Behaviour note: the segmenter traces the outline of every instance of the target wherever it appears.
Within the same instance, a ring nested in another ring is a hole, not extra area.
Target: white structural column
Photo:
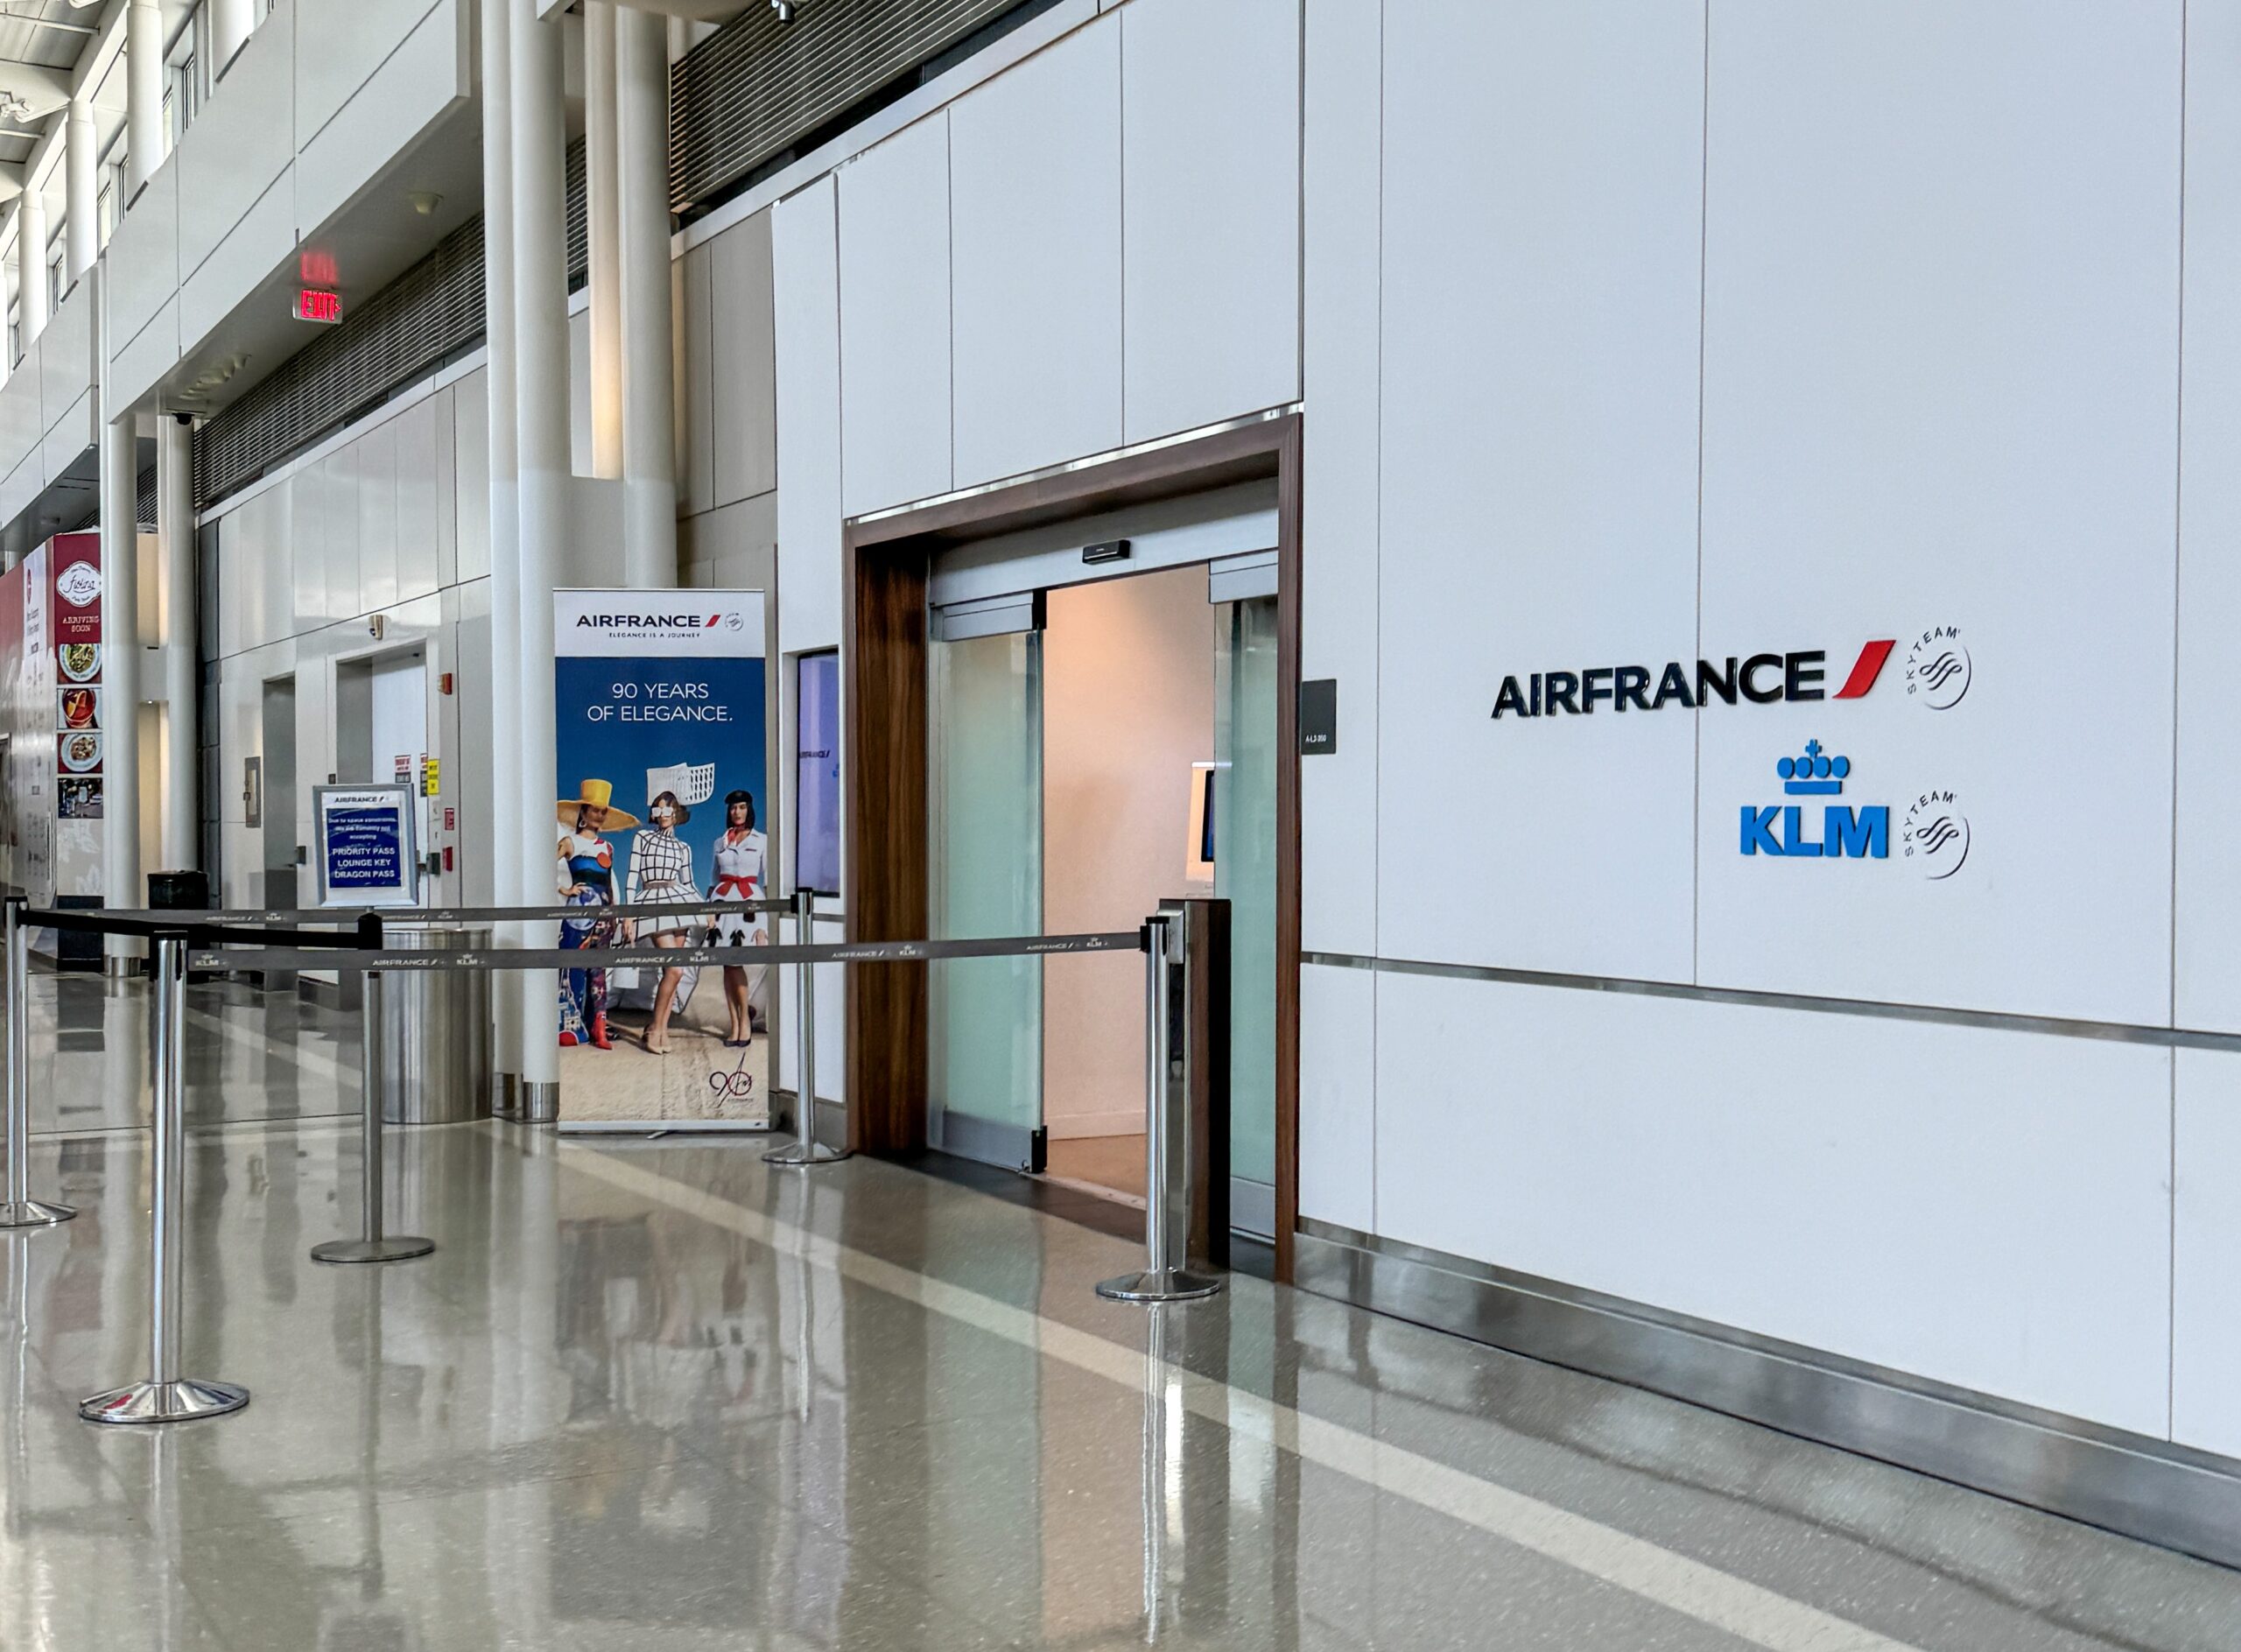
[[[48,235],[46,205],[42,191],[33,184],[18,198],[17,243],[18,321],[21,347],[26,355],[45,327],[50,310],[48,269],[46,253]]]
[[[254,0],[210,0],[213,62],[213,74],[221,74],[249,38],[254,27]]]
[[[585,0],[584,31],[588,324],[590,348],[592,474],[600,478],[618,479],[622,474],[622,361],[620,279],[621,227],[617,194],[616,13],[609,0]]]
[[[196,784],[198,753],[195,601],[195,539],[190,422],[184,418],[162,413],[157,420],[157,531],[162,577],[165,739],[162,757],[163,798],[161,839],[165,870],[191,869],[198,864]]]
[[[558,834],[552,814],[534,805],[556,785],[552,588],[567,526],[571,479],[564,156],[566,141],[561,25],[537,19],[536,0],[512,0],[515,327],[517,460],[521,739],[516,754],[517,790],[533,822],[521,840],[527,879],[551,899],[551,864]],[[527,1000],[522,1072],[524,1114],[532,1119],[549,1118],[558,1101],[557,1033],[549,992]],[[557,925],[533,925],[534,946],[557,945]]]
[[[652,12],[622,7],[616,11],[618,133],[621,213],[626,583],[635,587],[667,587],[677,584],[675,384],[668,162],[668,62],[666,20]]]
[[[102,538],[105,714],[104,729],[103,889],[106,903],[136,908],[144,903],[140,837],[139,668],[137,460],[135,420],[129,413],[113,423],[105,384],[98,396],[99,519]],[[119,969],[138,953],[137,941],[112,936],[105,943],[107,955]],[[109,361],[106,289],[95,308],[104,343],[97,359]]]
[[[73,283],[82,281],[92,269],[99,254],[97,128],[91,100],[74,96],[68,106],[66,140],[66,196],[67,273]]]
[[[501,905],[521,904],[524,895],[523,847],[529,824],[519,788],[503,783],[509,756],[522,749],[519,615],[521,586],[517,513],[512,185],[511,0],[481,0],[486,289],[490,601],[490,716],[500,777],[494,786],[491,845],[493,898]],[[530,979],[517,972],[498,971],[492,979],[495,1065],[502,1108],[518,1107],[523,1056],[524,989]],[[502,938],[519,945],[521,937],[509,930]]]
[[[165,75],[163,25],[158,0],[129,0],[126,20],[127,117],[127,205],[160,165],[165,154],[163,96]]]

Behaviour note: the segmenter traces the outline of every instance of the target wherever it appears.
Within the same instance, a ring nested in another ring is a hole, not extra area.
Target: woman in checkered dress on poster
[[[690,845],[676,833],[689,818],[689,809],[679,802],[674,791],[664,791],[657,795],[648,810],[653,830],[642,830],[634,836],[626,888],[625,904],[692,903],[699,898]],[[644,1047],[654,1054],[667,1054],[667,1026],[683,974],[677,968],[662,971],[650,1022],[644,1036]],[[682,916],[636,921],[633,938],[649,938],[657,947],[674,948],[688,945],[691,918]]]

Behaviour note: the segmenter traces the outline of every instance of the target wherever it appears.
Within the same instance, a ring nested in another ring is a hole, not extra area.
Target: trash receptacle
[[[385,1121],[393,1124],[441,1124],[488,1117],[491,1113],[491,1072],[488,1044],[489,973],[477,970],[387,971],[382,995]],[[488,947],[488,930],[418,929],[394,924],[384,929],[384,946],[396,950],[466,950]]]
[[[206,910],[210,907],[209,881],[207,872],[198,869],[150,872],[147,875],[148,906],[154,910]]]

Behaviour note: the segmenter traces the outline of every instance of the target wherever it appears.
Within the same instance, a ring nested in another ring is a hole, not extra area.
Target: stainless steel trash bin
[[[489,1033],[489,974],[478,970],[388,971],[382,996],[385,1121],[391,1124],[441,1124],[488,1117],[492,1110]],[[488,930],[415,929],[398,924],[385,928],[384,944],[394,949],[459,950],[488,948]]]

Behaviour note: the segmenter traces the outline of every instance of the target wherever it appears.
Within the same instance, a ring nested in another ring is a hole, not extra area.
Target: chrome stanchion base
[[[415,1235],[389,1235],[377,1240],[346,1239],[327,1241],[313,1248],[309,1255],[316,1262],[338,1264],[374,1263],[415,1258],[431,1254],[436,1248],[432,1240]]]
[[[220,1416],[239,1410],[249,1402],[248,1389],[224,1382],[184,1379],[165,1383],[150,1381],[129,1385],[82,1401],[78,1409],[81,1417],[92,1423],[115,1424],[158,1424]]]
[[[1160,1303],[1204,1298],[1218,1294],[1226,1287],[1222,1276],[1197,1273],[1186,1269],[1162,1269],[1117,1276],[1099,1283],[1095,1288],[1097,1296],[1106,1299],[1135,1303]]]
[[[520,1101],[519,1121],[530,1124],[549,1124],[557,1121],[559,1104],[559,1086],[557,1081],[523,1081],[520,1084]]]
[[[15,1229],[52,1226],[72,1220],[77,1213],[74,1208],[32,1199],[18,1202],[0,1202],[0,1229]]]
[[[851,1149],[833,1148],[823,1142],[806,1143],[797,1142],[784,1147],[772,1149],[762,1155],[762,1162],[783,1167],[799,1168],[839,1162],[852,1156]]]

